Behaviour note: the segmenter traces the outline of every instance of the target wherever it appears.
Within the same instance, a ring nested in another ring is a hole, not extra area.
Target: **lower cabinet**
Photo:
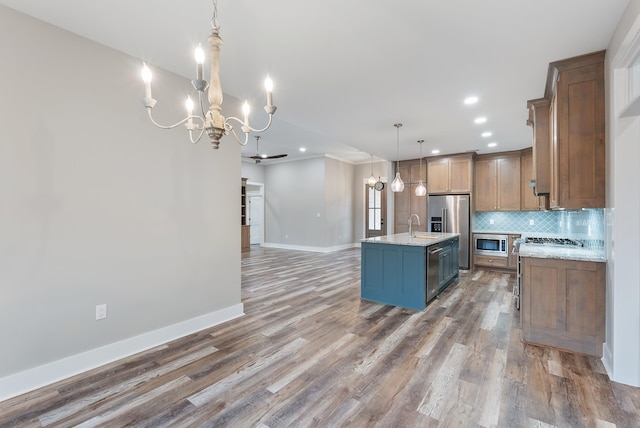
[[[440,253],[439,268],[439,282],[438,286],[439,290],[445,289],[450,280],[457,276],[459,273],[459,239],[457,238],[439,243],[443,249]]]
[[[508,268],[508,257],[492,256],[474,255],[474,265],[479,266],[487,267]]]
[[[606,263],[522,257],[521,305],[522,333],[525,342],[583,354],[601,357],[605,330]]]

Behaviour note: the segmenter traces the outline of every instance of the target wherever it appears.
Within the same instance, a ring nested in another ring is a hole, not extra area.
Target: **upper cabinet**
[[[427,162],[427,188],[429,194],[456,193],[471,193],[472,188],[473,154],[435,158],[430,158]]]
[[[477,159],[475,167],[475,203],[476,211],[519,211],[521,208],[521,174],[520,153],[516,151],[517,157],[512,154],[483,156]]]
[[[530,186],[535,177],[534,168],[534,157],[531,150],[525,150],[522,155],[521,162],[521,207],[522,211],[544,210],[546,209],[545,204],[547,200],[546,195],[535,196],[535,189]]]
[[[551,185],[550,158],[550,153],[551,149],[550,142],[549,113],[550,101],[544,98],[527,101],[527,106],[529,110],[529,117],[527,121],[527,125],[531,126],[533,131],[532,148],[533,146],[532,165],[530,173],[530,179],[534,185],[533,190],[533,194],[538,195],[549,194]]]
[[[545,97],[550,101],[549,110],[549,131],[551,148],[549,157],[550,171],[550,180],[549,199],[551,208],[577,209],[582,208],[603,208],[605,204],[605,153],[604,64],[605,51],[598,52],[551,63],[549,67]]]

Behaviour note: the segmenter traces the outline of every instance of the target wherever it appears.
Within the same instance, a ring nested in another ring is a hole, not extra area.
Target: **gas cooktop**
[[[554,245],[577,246],[583,247],[583,244],[581,242],[566,238],[559,238],[537,237],[527,237],[524,242],[527,244],[535,244]]]

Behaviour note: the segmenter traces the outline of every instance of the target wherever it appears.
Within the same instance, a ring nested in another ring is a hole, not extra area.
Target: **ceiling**
[[[329,0],[310,2],[295,0],[219,0],[218,8],[223,44],[221,58],[221,78],[226,98],[248,99],[253,106],[252,125],[259,126],[265,120],[262,81],[268,72],[275,82],[274,102],[278,107],[272,127],[261,136],[260,149],[268,154],[289,153],[288,160],[327,154],[353,163],[368,162],[371,155],[387,160],[418,158],[420,149],[417,140],[424,139],[423,156],[438,148],[442,154],[475,151],[479,153],[520,149],[531,145],[531,130],[526,125],[526,100],[543,96],[548,62],[605,49],[629,0],[468,0],[446,1],[420,0]],[[193,49],[201,42],[206,47],[213,7],[211,0],[0,0],[2,4],[191,79],[194,73]],[[256,154],[254,138],[242,152],[248,156]],[[463,105],[463,100],[473,94],[480,99],[474,106]],[[402,122],[398,158],[395,122]],[[479,126],[473,122],[477,116],[486,116],[487,122]],[[240,116],[240,112],[226,110],[223,104],[224,116]],[[491,138],[480,137],[483,131],[492,131]],[[236,144],[228,136],[222,144]],[[495,148],[487,148],[489,141],[498,143]]]

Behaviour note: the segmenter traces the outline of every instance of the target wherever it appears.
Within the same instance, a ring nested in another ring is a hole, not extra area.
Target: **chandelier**
[[[145,87],[145,94],[142,100],[151,121],[156,126],[163,129],[171,129],[184,124],[189,133],[189,137],[192,143],[197,143],[206,131],[210,139],[213,148],[218,150],[222,136],[232,133],[239,144],[245,146],[248,142],[250,132],[260,133],[268,129],[271,125],[273,115],[277,108],[273,103],[272,95],[273,83],[268,74],[265,83],[265,87],[267,94],[267,102],[264,108],[268,116],[268,121],[265,127],[259,129],[251,127],[249,123],[250,106],[246,100],[242,107],[243,119],[232,117],[223,117],[221,113],[221,107],[223,99],[219,68],[220,48],[223,42],[219,35],[220,26],[218,21],[217,0],[213,0],[213,15],[211,19],[212,32],[208,39],[211,49],[211,67],[210,82],[205,81],[203,68],[205,56],[203,48],[199,45],[195,52],[195,59],[197,66],[197,74],[192,83],[197,92],[199,109],[200,114],[193,114],[194,103],[189,95],[186,102],[187,117],[172,125],[161,125],[153,119],[151,111],[157,102],[152,96],[151,89],[152,76],[149,67],[143,63],[142,76]],[[232,121],[239,125],[244,135],[244,139],[239,138],[231,122]],[[203,98],[206,90],[209,107],[205,110]]]

